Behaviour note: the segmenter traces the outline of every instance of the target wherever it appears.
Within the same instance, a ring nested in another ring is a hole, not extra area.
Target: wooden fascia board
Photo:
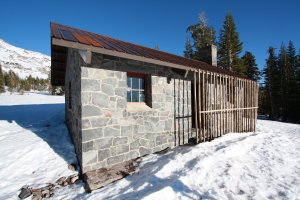
[[[67,41],[62,39],[52,38],[52,45],[62,46],[77,49],[93,52],[112,56],[124,58],[143,62],[160,65],[175,68],[194,71],[196,69],[191,67],[190,67],[167,62],[153,59],[134,55],[116,51],[106,49],[89,45],[83,44],[77,42]]]

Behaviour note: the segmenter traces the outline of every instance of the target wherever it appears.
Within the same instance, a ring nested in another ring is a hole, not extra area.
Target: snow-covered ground
[[[300,125],[276,122],[264,120],[258,120],[257,133],[231,133],[215,140],[190,147],[184,146],[176,148],[164,155],[150,155],[143,158],[137,173],[91,193],[85,193],[81,180],[74,185],[56,190],[52,199],[124,199],[132,200],[137,199],[165,199],[277,199],[300,199]],[[40,94],[18,95],[0,95],[0,189],[0,199],[17,199],[18,189],[24,185],[34,185],[39,187],[43,184],[54,181],[61,176],[68,176],[71,172],[67,168],[68,164],[75,161],[75,154],[64,123],[64,98]]]

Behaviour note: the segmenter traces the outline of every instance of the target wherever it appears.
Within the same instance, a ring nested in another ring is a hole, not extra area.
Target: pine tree
[[[286,82],[287,88],[286,86],[287,92],[286,90],[287,95],[285,96],[286,100],[286,115],[287,121],[296,122],[300,122],[300,104],[299,106],[300,98],[300,94],[299,87],[300,85],[297,84],[297,59],[296,50],[292,41],[290,41],[287,48],[287,59],[286,78]]]
[[[8,91],[13,92],[13,91],[17,91],[19,86],[19,77],[11,70],[9,70],[7,80]]]
[[[280,101],[278,106],[279,112],[278,114],[280,118],[284,121],[288,120],[287,119],[287,105],[288,85],[289,83],[288,76],[287,50],[286,47],[283,42],[280,47],[280,51],[278,57],[278,66],[279,72],[280,88],[279,86]]]
[[[4,79],[4,75],[3,74],[1,64],[0,66],[0,93],[1,93],[5,92],[4,83],[5,82]]]
[[[215,31],[213,27],[208,25],[207,19],[204,12],[201,12],[198,19],[199,23],[192,25],[187,28],[187,31],[190,33],[194,43],[193,46],[195,49],[194,55],[194,59],[199,59],[199,49],[200,49],[208,45],[215,44],[215,39],[216,39],[215,35]]]
[[[189,36],[186,40],[185,50],[184,53],[184,57],[188,58],[193,59],[194,55],[193,49],[191,43],[190,44],[190,40]]]
[[[218,65],[222,68],[232,71],[239,74],[243,74],[245,70],[245,69],[239,57],[240,52],[241,53],[243,44],[239,39],[239,35],[237,31],[236,30],[236,26],[232,15],[229,11],[225,18],[223,28],[220,32],[220,34],[218,46],[219,47],[218,54]]]
[[[266,65],[264,68],[263,72],[265,80],[264,85],[265,83],[265,90],[267,98],[267,110],[270,119],[277,119],[278,117],[278,110],[276,106],[278,103],[277,98],[278,100],[278,93],[280,85],[278,81],[279,76],[278,75],[278,71],[277,58],[275,54],[275,51],[273,47],[269,47],[268,52],[269,56],[267,60],[266,61]]]
[[[256,80],[256,81],[261,79],[260,74],[261,76],[261,74],[257,66],[255,57],[254,56],[251,52],[248,51],[247,50],[242,58],[243,64],[245,68],[246,71],[245,72],[246,77],[247,77],[251,79]]]

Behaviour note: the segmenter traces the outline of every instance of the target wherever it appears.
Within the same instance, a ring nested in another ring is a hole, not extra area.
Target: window
[[[145,85],[146,75],[144,74],[134,73],[128,72],[127,75],[127,102],[145,102]]]

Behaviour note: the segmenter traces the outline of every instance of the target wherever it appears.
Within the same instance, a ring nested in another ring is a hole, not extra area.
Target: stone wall
[[[67,125],[75,147],[76,153],[80,164],[82,160],[82,149],[81,126],[81,91],[81,66],[84,66],[84,63],[77,50],[68,48],[68,54],[66,70],[65,83],[65,117]]]
[[[81,92],[82,114],[82,167],[83,173],[103,167],[109,167],[115,164],[141,156],[162,150],[166,148],[182,144],[187,143],[189,138],[194,137],[191,132],[191,81],[187,80],[183,80],[183,76],[176,73],[170,68],[146,63],[92,53],[92,64],[88,66],[81,65]],[[151,100],[138,111],[132,112],[128,109],[133,104],[127,103],[127,72],[137,72],[151,75],[150,82]]]

